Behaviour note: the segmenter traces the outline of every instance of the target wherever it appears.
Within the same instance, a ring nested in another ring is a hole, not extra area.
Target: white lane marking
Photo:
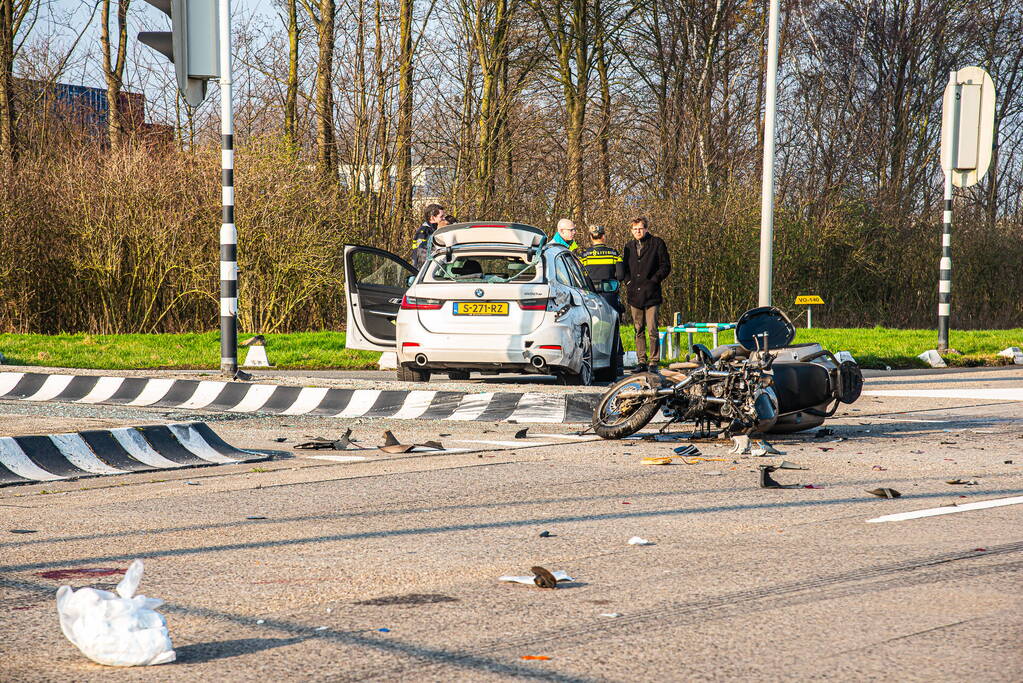
[[[917,419],[904,419],[886,418],[887,421],[892,422],[919,423],[936,423],[940,424],[947,423],[949,420],[939,420]]]
[[[159,378],[147,380],[142,392],[133,400],[126,404],[132,406],[146,406],[157,402],[163,398],[168,392],[175,381],[172,379]]]
[[[226,382],[205,380],[200,382],[192,396],[185,402],[180,405],[179,408],[195,409],[202,408],[212,403],[226,386]]]
[[[910,398],[940,398],[970,400],[990,400],[1023,401],[1023,388],[992,388],[988,389],[960,389],[938,390],[878,390],[864,391],[862,395]]]
[[[564,395],[545,394],[530,392],[522,394],[517,407],[507,421],[512,422],[541,423],[560,423],[564,421],[567,408],[567,399]]]
[[[277,388],[276,385],[255,384],[250,385],[243,399],[236,405],[228,409],[229,412],[256,412],[268,401]]]
[[[96,384],[88,394],[76,402],[83,403],[97,403],[105,401],[112,397],[124,382],[125,377],[99,377]]]
[[[528,434],[529,438],[535,437],[552,438],[575,440],[591,440],[597,437],[593,435],[557,434],[538,433],[534,434]]]
[[[109,430],[112,437],[135,459],[149,466],[162,469],[183,467],[186,465],[169,460],[154,450],[137,429],[130,428],[117,428]]]
[[[49,438],[54,445],[69,462],[76,467],[85,471],[98,474],[122,474],[128,471],[111,467],[99,459],[80,435],[76,433],[51,434]]]
[[[331,455],[315,455],[311,456],[304,456],[310,458],[338,462],[350,462],[366,460],[368,459],[364,456],[353,456]]]
[[[15,474],[28,480],[45,481],[51,481],[65,479],[66,477],[53,474],[42,469],[31,460],[12,437],[0,437],[0,463]]]
[[[34,394],[23,399],[29,401],[43,401],[50,400],[63,392],[74,377],[73,375],[49,375],[40,388]]]
[[[303,387],[294,402],[282,415],[298,415],[306,413],[316,408],[330,389],[325,388]]]
[[[178,441],[188,450],[203,460],[216,463],[238,463],[237,459],[226,456],[218,452],[210,446],[194,428],[187,424],[166,424],[167,427]]]
[[[541,442],[525,440],[515,441],[481,440],[455,439],[456,442],[463,443],[479,444],[505,446],[514,448],[526,446],[546,446],[553,445],[557,442]]]
[[[1023,496],[1014,497],[961,504],[954,506],[948,506],[887,515],[881,517],[865,520],[870,523],[898,521],[956,513],[966,511],[1018,504],[1023,504]]]
[[[335,415],[335,417],[357,417],[361,416],[371,408],[381,393],[380,390],[355,390],[352,395],[350,401],[343,411]]]
[[[0,396],[5,395],[15,388],[18,383],[24,377],[24,373],[10,372],[0,373]]]
[[[474,420],[485,411],[494,396],[494,392],[486,392],[477,394],[468,394],[464,395],[459,404],[452,414],[444,418],[445,420],[462,421]]]
[[[401,408],[395,414],[391,416],[391,419],[416,419],[429,409],[433,399],[437,392],[435,391],[414,390],[409,392]]]

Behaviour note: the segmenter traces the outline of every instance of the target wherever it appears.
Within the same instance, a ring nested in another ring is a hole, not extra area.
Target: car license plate
[[[453,302],[453,315],[459,315],[482,316],[491,315],[508,315],[509,311],[509,306],[508,302]]]

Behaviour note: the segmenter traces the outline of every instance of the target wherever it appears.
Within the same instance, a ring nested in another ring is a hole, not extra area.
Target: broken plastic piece
[[[545,661],[549,661],[550,657],[546,656],[532,655],[525,655],[520,658],[524,660]]]
[[[32,529],[10,529],[8,532],[16,534],[29,534],[36,533],[39,531]]]
[[[979,485],[979,481],[975,480],[953,479],[951,480],[947,480],[946,483],[952,485],[963,485],[970,486]]]
[[[900,492],[891,488],[876,488],[878,489],[868,490],[866,492],[872,495],[884,498],[897,498],[901,496]]]
[[[770,473],[776,471],[776,467],[768,465],[759,465],[759,486],[762,488],[784,488],[783,485],[770,476]]]
[[[419,445],[422,447],[429,448],[437,450],[444,450],[444,446],[440,442],[430,440],[432,441],[427,441]]]
[[[654,545],[654,543],[646,539],[637,536],[629,538],[628,543],[630,545]]]
[[[413,445],[401,444],[396,438],[390,430],[385,430],[384,434],[385,444],[378,450],[393,454],[406,453],[412,450]]]
[[[543,538],[547,538],[552,537],[552,535],[549,531],[545,530],[546,531],[542,531],[539,535],[539,537]]]
[[[509,582],[520,583],[526,585],[535,585],[535,581],[536,573],[526,576],[516,576],[508,575],[499,577],[498,580],[504,582]],[[549,573],[559,582],[570,582],[574,580],[566,571],[556,570]]]
[[[829,436],[833,436],[835,433],[833,429],[825,427],[817,430],[814,434],[814,438],[823,438]]]
[[[674,449],[673,449],[676,454],[680,456],[688,457],[693,456],[697,456],[702,455],[698,449],[695,445],[690,444],[688,445],[680,446]]]
[[[793,463],[789,461],[783,460],[780,464],[775,467],[778,469],[801,470],[809,470],[809,468]]]
[[[641,465],[668,465],[672,464],[672,457],[645,457],[641,459]]]
[[[558,580],[549,570],[539,566],[533,566],[530,571],[534,574],[534,584],[539,587],[551,589],[556,588]]]
[[[528,427],[517,431],[513,437],[517,439],[522,439],[527,438]]]

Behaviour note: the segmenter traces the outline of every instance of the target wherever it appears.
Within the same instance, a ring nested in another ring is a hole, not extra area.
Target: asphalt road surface
[[[280,452],[267,462],[101,477],[0,488],[0,681],[171,680],[541,680],[545,681],[788,680],[1023,681],[1023,504],[973,509],[972,503],[1023,496],[1023,367],[974,371],[869,376],[862,399],[827,422],[834,435],[799,434],[771,441],[786,455],[760,458],[731,455],[727,443],[697,443],[706,460],[662,466],[641,465],[641,457],[670,455],[677,441],[601,441],[577,434],[580,424],[530,425],[525,440],[514,436],[523,424],[270,415],[54,402],[0,401],[0,437],[195,420],[207,421],[232,446]],[[59,585],[112,587],[134,557],[146,561],[140,592],[162,599],[178,661],[153,668],[114,670],[90,662],[62,636],[53,598]],[[269,374],[260,380],[323,387],[395,387],[384,376]],[[430,389],[577,392],[578,388],[503,381],[433,384]],[[535,564],[573,577],[554,590],[497,581],[501,575],[527,575]],[[316,436],[336,438],[348,427],[364,450],[304,451],[293,446]],[[756,465],[784,459],[810,469],[775,471],[779,481],[813,488],[760,489]],[[445,450],[388,455],[376,449],[386,428],[405,444],[439,439]],[[950,514],[880,522],[867,520],[931,508]],[[881,486],[898,489],[902,497],[882,500],[864,492]],[[653,544],[628,545],[634,535]],[[189,373],[134,373],[192,377]]]

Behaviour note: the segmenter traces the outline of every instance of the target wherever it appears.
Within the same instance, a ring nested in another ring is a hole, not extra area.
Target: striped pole
[[[220,79],[222,122],[222,223],[220,231],[220,319],[221,341],[221,374],[233,377],[237,371],[237,303],[238,299],[237,276],[237,236],[234,213],[234,168],[232,82],[230,26],[230,0],[220,0],[219,30],[220,34]]]
[[[937,351],[944,351],[948,349],[951,294],[951,240],[953,188],[952,177],[952,170],[945,174],[945,184],[942,239],[942,255],[939,266],[938,323],[939,338]]]

